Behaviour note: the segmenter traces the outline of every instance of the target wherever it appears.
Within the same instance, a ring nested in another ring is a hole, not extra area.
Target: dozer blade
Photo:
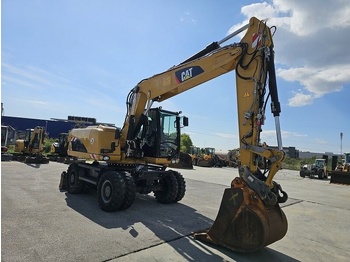
[[[286,217],[279,205],[270,206],[266,206],[254,191],[248,187],[242,179],[237,177],[232,183],[232,188],[225,189],[218,214],[214,223],[208,231],[202,232],[198,232],[194,234],[195,239],[200,240],[225,247],[234,251],[243,252],[251,252],[257,250],[283,238],[287,231],[288,226]]]

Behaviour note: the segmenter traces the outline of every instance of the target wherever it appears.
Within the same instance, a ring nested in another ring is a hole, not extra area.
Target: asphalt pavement
[[[289,195],[289,200],[281,207],[287,216],[289,229],[284,238],[258,251],[246,254],[233,252],[224,248],[206,244],[193,239],[192,232],[202,230],[211,226],[217,214],[224,189],[230,186],[231,180],[238,175],[236,168],[204,168],[196,167],[192,170],[178,169],[185,177],[187,189],[185,197],[177,204],[164,205],[157,202],[152,194],[146,195],[137,195],[135,202],[129,209],[120,212],[106,213],[99,208],[94,189],[84,194],[72,195],[58,189],[61,172],[66,170],[68,166],[64,164],[51,162],[47,164],[37,165],[10,161],[1,163],[1,261],[14,261],[350,261],[350,185],[330,184],[328,180],[301,178],[297,171],[282,170],[277,173],[275,179]]]

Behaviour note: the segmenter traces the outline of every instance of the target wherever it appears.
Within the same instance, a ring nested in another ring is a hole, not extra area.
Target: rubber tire
[[[70,165],[67,172],[67,191],[72,194],[78,194],[83,192],[85,186],[85,182],[79,179],[79,172],[84,172],[84,169],[79,167],[76,163],[74,163]]]
[[[179,201],[185,196],[186,188],[186,183],[183,177],[180,173],[174,171],[174,174],[177,180],[178,186],[178,190],[177,195],[174,202],[178,202]]]
[[[321,179],[325,179],[326,177],[323,170],[319,172],[321,173],[318,174],[318,178]]]
[[[123,176],[125,184],[125,190],[124,201],[120,208],[120,210],[124,210],[130,207],[133,203],[135,199],[136,195],[136,189],[133,177],[129,174],[131,173],[124,173]]]
[[[97,190],[98,198],[98,202],[101,209],[107,212],[113,212],[118,210],[122,206],[124,202],[124,198],[126,190],[126,186],[123,174],[116,171],[109,171],[102,174],[102,175],[99,181]]]
[[[165,204],[171,203],[175,202],[178,194],[178,184],[176,176],[172,174],[169,174],[160,179],[160,181],[159,181],[162,185],[163,190],[159,191],[154,191],[155,198],[156,198],[158,202]]]

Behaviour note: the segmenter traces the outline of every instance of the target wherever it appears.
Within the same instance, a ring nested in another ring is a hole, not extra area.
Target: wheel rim
[[[73,173],[72,171],[70,177],[69,181],[71,185],[74,185],[75,179],[74,171]]]
[[[111,181],[104,181],[102,185],[101,195],[103,202],[108,203],[110,201],[112,194],[112,186],[110,182]]]

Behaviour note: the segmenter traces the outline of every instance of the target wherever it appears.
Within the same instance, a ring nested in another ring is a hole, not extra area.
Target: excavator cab
[[[179,157],[180,148],[180,144],[181,126],[182,128],[181,120],[187,118],[179,116],[180,112],[174,112],[163,110],[160,108],[153,108],[149,110],[147,122],[141,127],[137,137],[140,139],[143,152],[145,157],[176,159]],[[189,121],[182,121],[187,125]]]

